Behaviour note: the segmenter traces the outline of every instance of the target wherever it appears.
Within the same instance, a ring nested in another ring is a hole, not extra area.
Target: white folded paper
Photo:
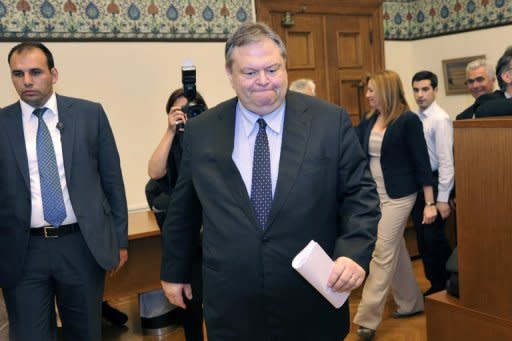
[[[334,265],[333,261],[327,254],[319,244],[312,240],[311,240],[305,248],[296,255],[292,262],[292,267],[296,270],[320,293],[336,308],[340,308],[344,304],[348,297],[350,292],[337,292],[328,287],[327,283],[332,269]]]

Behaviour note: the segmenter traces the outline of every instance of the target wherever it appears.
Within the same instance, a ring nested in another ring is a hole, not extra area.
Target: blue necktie
[[[262,229],[265,229],[271,206],[272,200],[272,189],[271,178],[270,155],[267,135],[266,132],[266,124],[265,120],[260,118],[256,121],[259,125],[259,130],[257,134],[255,143],[253,161],[252,181],[251,188],[251,201],[256,213],[256,217],[259,222]]]
[[[46,124],[43,119],[43,115],[47,108],[37,108],[32,112],[38,119],[38,126],[36,144],[38,166],[40,178],[41,192],[44,216],[44,219],[53,226],[59,227],[66,217],[66,213],[59,176],[54,148],[50,133]]]

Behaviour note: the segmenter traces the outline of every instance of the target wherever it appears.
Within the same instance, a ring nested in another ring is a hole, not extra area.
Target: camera
[[[206,106],[202,104],[196,102],[196,70],[195,66],[182,66],[182,83],[184,92],[184,96],[189,102],[180,109],[187,115],[187,119],[192,118],[207,110]],[[179,124],[177,128],[179,132],[184,128],[184,124]]]

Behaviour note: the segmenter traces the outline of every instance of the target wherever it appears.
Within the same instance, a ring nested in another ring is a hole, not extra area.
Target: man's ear
[[[225,67],[225,71],[229,80],[230,80],[231,83],[232,80],[232,71],[231,67],[230,67],[226,65]]]
[[[230,67],[226,66],[225,68],[226,74],[230,83],[231,87],[233,87],[233,78],[232,67]]]
[[[50,71],[50,72],[52,76],[52,84],[55,84],[58,80],[58,71],[54,66]]]
[[[507,85],[511,85],[512,83],[512,70],[507,70],[509,71],[504,72],[500,75],[502,79]]]

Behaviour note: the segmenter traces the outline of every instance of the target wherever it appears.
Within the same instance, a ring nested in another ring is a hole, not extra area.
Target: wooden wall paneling
[[[512,117],[494,118],[457,121],[454,124],[454,153],[457,202],[457,229],[460,299],[449,296],[445,291],[426,297],[427,334],[429,341],[442,341],[461,340],[470,341],[493,340],[512,340],[512,259],[510,250],[512,243],[512,224],[510,218],[512,210],[512,178],[510,174],[512,167]]]
[[[512,204],[512,117],[501,119],[485,119],[458,121],[454,123],[455,131],[454,139],[457,204],[457,221],[459,253],[460,299],[463,305],[483,312],[512,320],[512,254],[511,250],[512,240],[512,224],[511,220]]]
[[[427,318],[427,333],[428,341],[471,341],[512,340],[512,321],[489,315],[466,307],[461,304],[459,300],[447,294],[445,290],[427,297],[425,306]]]

